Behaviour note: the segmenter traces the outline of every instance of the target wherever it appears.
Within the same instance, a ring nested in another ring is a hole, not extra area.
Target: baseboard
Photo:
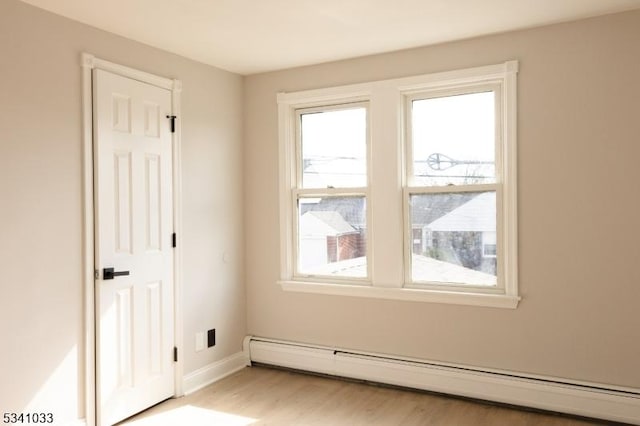
[[[483,370],[476,367],[441,363],[369,353],[254,337],[248,337],[244,343],[250,361],[337,376],[370,381],[522,406],[582,416],[640,425],[640,389],[611,386],[595,383],[571,381],[559,378],[529,375],[497,370]]]
[[[247,363],[246,353],[239,352],[228,357],[216,362],[210,364],[184,376],[184,382],[183,387],[185,395],[192,393],[217,381],[246,367]]]

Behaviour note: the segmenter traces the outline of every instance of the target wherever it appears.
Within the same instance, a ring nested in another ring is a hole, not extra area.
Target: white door
[[[172,178],[172,140],[167,115],[171,115],[171,91],[100,70],[94,69],[93,75],[94,144],[95,226],[96,231],[95,262],[98,274],[96,281],[96,366],[98,423],[103,426],[115,423],[172,396],[174,392],[174,324]],[[105,268],[112,268],[115,275],[111,277]]]

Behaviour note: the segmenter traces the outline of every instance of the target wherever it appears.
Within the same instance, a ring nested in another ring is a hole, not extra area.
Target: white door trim
[[[180,242],[182,234],[181,160],[181,129],[180,98],[182,84],[180,80],[161,77],[100,59],[88,53],[81,54],[82,77],[82,104],[83,174],[83,271],[85,328],[84,333],[85,357],[85,418],[88,426],[94,426],[96,422],[96,381],[95,346],[96,342],[95,319],[94,208],[94,197],[93,176],[94,172],[93,131],[92,69],[100,69],[169,90],[172,94],[172,115],[177,116],[175,131],[172,135],[173,157],[173,204],[174,230],[178,237],[177,246],[174,250],[174,340],[179,354],[183,354],[182,291],[182,248]],[[183,396],[183,356],[179,356],[175,368],[175,377],[174,396]]]

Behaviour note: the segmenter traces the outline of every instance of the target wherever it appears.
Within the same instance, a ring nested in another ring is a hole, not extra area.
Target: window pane
[[[349,109],[333,110],[301,114],[302,188],[326,188],[363,187],[367,185],[366,166],[367,111],[365,107],[358,107]]]
[[[412,282],[448,283],[495,286],[497,282],[496,277],[496,195],[495,191],[482,192],[422,194],[411,196],[412,254]]]
[[[298,205],[298,272],[305,275],[320,275],[340,277],[367,277],[366,238],[366,201],[364,197],[326,197],[324,198],[299,198]]]
[[[413,171],[416,185],[478,184],[495,182],[495,93],[491,91],[485,92],[418,100],[412,101],[412,133]]]

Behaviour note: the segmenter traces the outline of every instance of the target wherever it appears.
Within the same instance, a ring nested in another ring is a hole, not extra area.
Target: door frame
[[[94,251],[95,237],[94,148],[92,70],[99,69],[172,91],[171,114],[180,118],[180,99],[182,84],[180,80],[166,78],[100,59],[89,53],[81,53],[82,79],[82,106],[83,174],[82,181],[83,203],[83,224],[82,229],[83,241],[83,266],[84,310],[84,361],[85,387],[84,416],[87,426],[95,426],[97,422],[96,375],[96,345],[95,268]],[[172,174],[174,231],[177,236],[177,243],[173,253],[174,266],[174,344],[178,349],[178,354],[183,354],[182,281],[182,248],[179,240],[182,234],[181,153],[181,119],[176,119],[175,124],[175,131],[172,135],[172,151],[173,169]],[[184,356],[179,356],[174,368],[174,398],[184,395],[183,386]]]

